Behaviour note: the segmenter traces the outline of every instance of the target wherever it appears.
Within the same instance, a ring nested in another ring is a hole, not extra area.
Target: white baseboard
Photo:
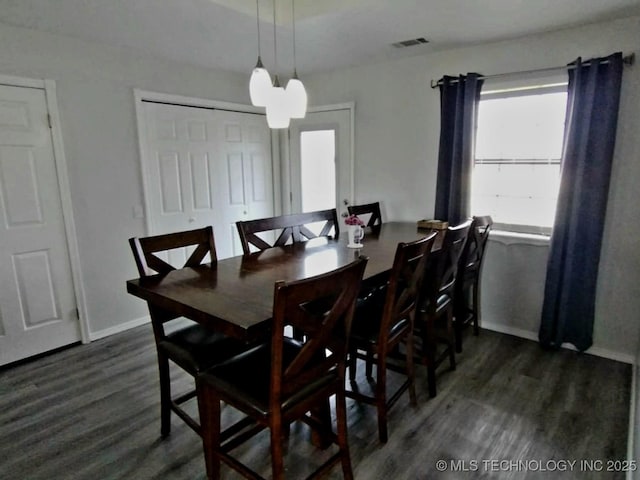
[[[584,353],[586,353],[624,363],[634,365],[635,359],[633,355],[621,353],[598,347],[591,347]],[[565,348],[576,351],[578,350],[572,345],[566,344],[568,345],[563,344],[563,348]]]
[[[526,330],[486,321],[482,320],[481,328],[507,334],[538,342],[538,332],[534,332]],[[635,359],[633,355],[618,352],[599,347],[590,347],[585,353],[591,354],[596,356],[629,364],[635,364]],[[578,351],[572,344],[565,343],[561,346],[563,348],[575,351]]]
[[[146,324],[150,322],[150,316],[144,316],[112,327],[94,332],[90,332],[89,335],[90,340],[93,341],[137,327]]]
[[[536,341],[538,340],[538,333],[505,325],[482,320],[481,328],[497,332],[515,336],[526,339]]]

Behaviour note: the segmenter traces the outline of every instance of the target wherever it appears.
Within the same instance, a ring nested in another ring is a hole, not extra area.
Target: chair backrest
[[[286,397],[312,383],[338,375],[343,386],[348,342],[356,300],[367,261],[366,257],[361,257],[348,265],[324,274],[307,279],[291,282],[279,282],[275,283],[273,314],[272,349],[272,366],[270,396],[271,407],[276,407]],[[286,362],[288,366],[283,370],[284,327],[289,325],[303,333],[306,341],[293,359]]]
[[[184,264],[178,267],[193,267],[201,264],[206,255],[210,255],[211,263],[215,264],[217,259],[212,226],[200,229],[139,238],[131,238],[129,241],[140,276],[144,277],[156,273],[165,274],[177,268],[156,255],[157,253],[185,247],[196,247]]]
[[[379,202],[374,202],[374,203],[359,205],[350,205],[347,207],[349,215],[362,215],[371,214],[365,227],[376,227],[382,225],[382,219],[381,215]]]
[[[397,247],[392,269],[389,277],[378,342],[379,347],[382,351],[389,343],[395,340],[391,338],[394,333],[399,335],[402,330],[397,326],[403,322],[407,322],[408,327],[413,325],[415,311],[422,288],[422,283],[426,268],[426,264],[434,243],[437,233],[433,232],[428,236],[410,243],[400,243]]]
[[[475,272],[479,272],[481,268],[484,256],[484,252],[493,222],[491,216],[474,216],[470,228],[467,240],[459,261],[459,275],[463,275],[466,271]]]
[[[191,247],[195,248],[184,264],[177,267],[193,267],[201,264],[209,253],[212,265],[217,264],[217,259],[212,226],[199,229],[139,238],[135,237],[128,240],[132,250],[138,271],[141,277],[146,277],[155,273],[165,275],[176,268],[155,254],[180,248]],[[150,308],[152,324],[156,341],[160,340],[165,337],[164,323],[179,317],[179,315],[163,315],[159,319]]]
[[[458,263],[466,242],[471,223],[471,219],[465,222],[455,226],[448,227],[443,241],[441,249],[435,261],[429,264],[427,270],[427,287],[426,292],[430,300],[435,300],[434,295],[436,296],[447,294],[452,297],[458,270]]]
[[[240,221],[236,223],[245,256],[251,252],[250,245],[254,246],[259,251],[289,243],[299,242],[318,237],[328,236],[333,232],[334,237],[339,235],[339,228],[336,209],[325,210],[246,221]],[[256,234],[262,232],[273,231],[281,230],[280,234],[272,245]],[[315,234],[306,225],[318,222],[325,222],[319,234]]]

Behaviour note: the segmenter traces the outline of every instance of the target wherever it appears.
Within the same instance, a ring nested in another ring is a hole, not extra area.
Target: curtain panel
[[[444,76],[440,83],[441,111],[441,123],[435,208],[434,215],[435,219],[445,220],[453,225],[466,220],[470,215],[470,196],[471,176],[475,152],[475,137],[480,93],[483,82],[478,73],[469,73],[458,77]]]
[[[592,343],[597,278],[616,132],[623,62],[621,52],[605,58],[593,59],[583,63],[580,59],[570,64],[567,111],[561,169],[560,186],[547,269],[544,300],[539,337],[540,342],[544,347],[557,349],[566,341],[581,351],[588,349]]]

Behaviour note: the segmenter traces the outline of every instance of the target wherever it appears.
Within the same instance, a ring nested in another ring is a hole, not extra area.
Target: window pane
[[[566,92],[480,100],[476,144],[476,160],[472,177],[472,213],[476,215],[491,215],[497,223],[551,228],[553,224],[559,185],[560,161],[564,129],[566,102]]]
[[[556,164],[549,165],[505,164],[501,165],[493,164],[476,164],[473,175],[473,195],[472,213],[477,214],[490,214],[497,223],[548,227],[552,227],[555,213],[555,208],[558,191],[560,166]]]
[[[336,208],[335,147],[335,130],[321,130],[301,132],[300,144],[301,148],[301,164],[302,208],[303,212]]]
[[[335,142],[335,130],[319,130],[317,131],[305,131],[300,133],[301,163],[301,180],[302,212],[306,212],[336,208]],[[306,225],[311,230],[318,235],[322,229],[324,222]]]
[[[476,146],[476,159],[560,159],[562,146],[566,103],[566,92],[541,95],[533,95],[485,100],[480,101],[478,120],[478,128]]]

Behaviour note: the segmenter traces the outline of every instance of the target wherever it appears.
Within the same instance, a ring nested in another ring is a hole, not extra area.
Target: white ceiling
[[[640,0],[295,0],[297,64],[300,75],[403,56],[417,55],[458,46],[513,38],[525,35],[640,14]],[[254,66],[257,57],[256,0],[0,0],[0,22],[111,44],[210,68],[247,72]],[[291,0],[275,0],[279,69],[287,77],[292,69]],[[268,69],[274,72],[272,0],[258,0],[260,5],[262,57]],[[396,50],[391,43],[424,36],[430,44]]]

